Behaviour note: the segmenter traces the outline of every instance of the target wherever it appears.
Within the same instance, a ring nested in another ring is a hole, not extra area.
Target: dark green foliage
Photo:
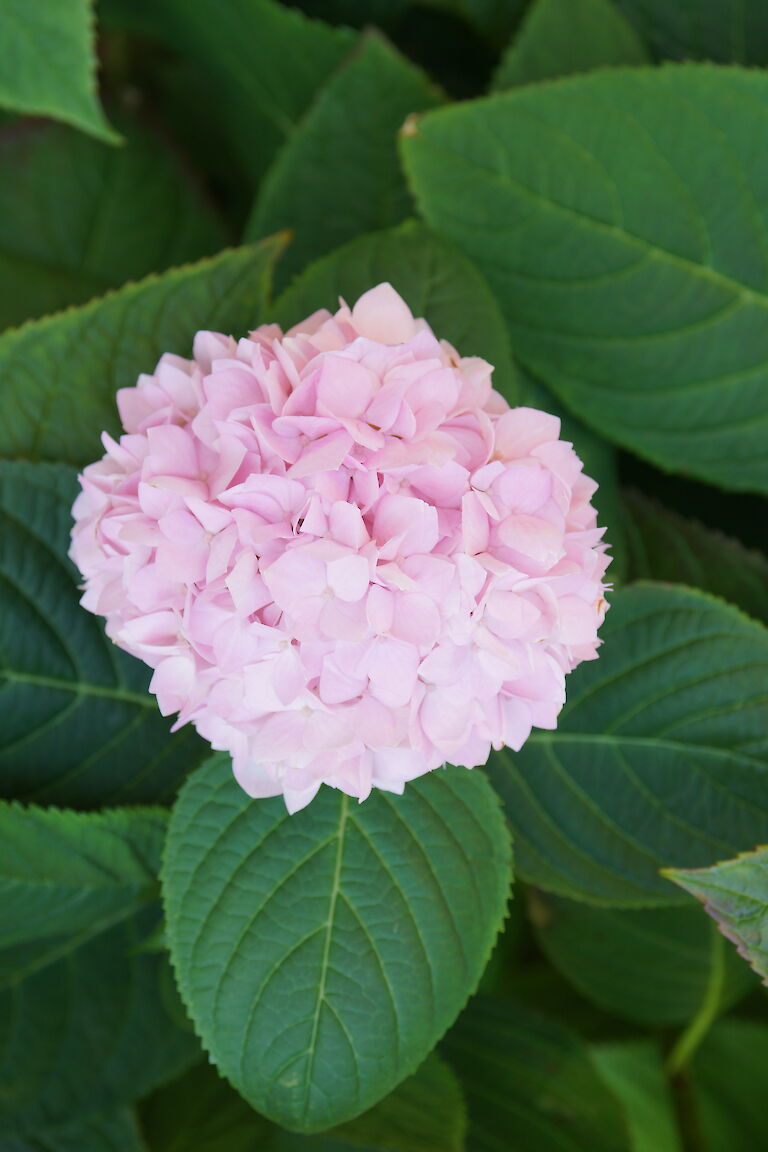
[[[0,0],[0,1152],[759,1152],[767,1146],[768,1021],[760,978],[768,980],[768,514],[768,2],[746,0]],[[78,470],[101,454],[100,433],[120,434],[114,396],[167,352],[187,356],[198,328],[240,335],[267,321],[287,327],[387,280],[460,354],[485,358],[506,401],[552,411],[599,488],[593,500],[613,558],[601,652],[570,675],[557,729],[536,729],[520,751],[496,750],[485,768],[439,770],[408,784],[402,797],[377,790],[361,805],[329,787],[292,817],[280,799],[250,800],[190,723],[173,732],[148,691],[150,671],[107,639],[101,619],[85,611],[68,551]]]

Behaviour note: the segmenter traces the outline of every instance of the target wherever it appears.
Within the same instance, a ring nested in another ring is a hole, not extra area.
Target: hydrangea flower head
[[[391,286],[383,283],[333,315],[322,310],[284,334],[276,325],[261,326],[239,342],[217,333],[198,332],[191,361],[165,354],[153,374],[117,394],[125,435],[103,438],[106,455],[83,472],[70,554],[85,578],[84,607],[106,617],[108,636],[154,669],[151,687],[164,714],[178,713],[177,726],[191,721],[214,748],[231,752],[236,780],[254,798],[283,794],[291,812],[309,803],[323,782],[362,800],[375,787],[401,793],[405,782],[449,762],[471,768],[485,763],[492,746],[519,749],[534,726],[553,729],[565,697],[565,673],[596,654],[608,559],[591,501],[595,488],[553,416],[528,408],[512,408],[492,389],[490,364],[460,355],[411,312]]]

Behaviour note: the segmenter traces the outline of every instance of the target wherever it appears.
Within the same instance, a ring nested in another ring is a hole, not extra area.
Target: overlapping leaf
[[[126,1108],[107,1115],[91,1115],[55,1126],[34,1129],[23,1134],[2,1134],[0,1142],[3,1152],[149,1152],[140,1132],[133,1112]]]
[[[444,1041],[444,1052],[459,1074],[468,1097],[469,1111],[468,1147],[474,1152],[498,1152],[501,1148],[533,1150],[537,1152],[627,1152],[628,1126],[622,1107],[605,1086],[592,1063],[587,1047],[570,1031],[507,1000],[476,997]]]
[[[493,87],[501,90],[524,84],[592,70],[613,65],[640,65],[648,62],[647,52],[630,23],[620,14],[611,0],[535,0],[527,10],[525,20],[502,60],[494,76]]]
[[[764,449],[768,421],[768,232],[763,191],[768,175],[765,155],[753,145],[768,125],[768,76],[762,73],[693,65],[655,69],[609,70],[430,112],[419,120],[418,131],[402,139],[405,160],[420,208],[432,227],[457,242],[477,262],[495,290],[508,318],[516,355],[581,417],[604,435],[668,470],[681,471],[728,488],[768,492],[768,457]]]
[[[231,140],[254,183],[262,176],[276,152],[305,112],[317,90],[324,84],[354,44],[354,34],[347,28],[333,27],[274,0],[201,0],[162,0],[105,0],[106,16],[112,20],[160,39],[195,62],[201,81],[215,96],[215,111],[224,134]]]
[[[768,558],[756,551],[747,549],[737,540],[678,514],[636,491],[623,493],[623,521],[627,542],[630,577],[636,579],[651,579],[691,585],[719,595],[757,619],[768,624]]]
[[[714,928],[695,906],[649,909],[623,909],[601,908],[538,892],[532,902],[537,937],[548,959],[581,992],[611,1014],[652,1028],[685,1025],[695,1014],[706,996],[712,997],[722,1013],[755,984],[754,977],[735,952],[722,949]]]
[[[630,1134],[631,1152],[683,1152],[671,1093],[658,1046],[653,1041],[644,1039],[621,1042],[604,1043],[591,1047],[590,1054],[600,1076],[624,1107]]]
[[[665,585],[638,584],[616,593],[601,634],[604,641],[599,660],[582,665],[568,680],[568,698],[556,732],[535,732],[521,751],[491,754],[491,778],[502,796],[515,835],[517,864],[521,875],[547,890],[595,902],[629,907],[677,902],[678,893],[658,871],[665,866],[699,868],[768,839],[767,737],[765,681],[768,670],[768,631],[735,609],[701,593]]]
[[[199,763],[206,747],[188,727],[171,737],[170,722],[159,714],[155,701],[147,692],[149,672],[141,663],[119,651],[104,635],[102,623],[79,606],[77,575],[66,556],[71,526],[71,507],[77,487],[74,471],[62,466],[0,461],[0,698],[4,718],[0,738],[0,793],[9,798],[87,808],[104,804],[151,802],[170,799],[183,776]]]
[[[505,326],[497,305],[487,285],[472,264],[451,246],[417,223],[409,221],[399,227],[356,239],[312,264],[277,301],[271,313],[285,327],[295,324],[319,308],[337,309],[340,295],[351,305],[362,294],[382,281],[389,281],[405,299],[415,316],[425,316],[438,337],[449,340],[462,356],[479,355],[494,365],[493,385],[512,403],[520,402]]]
[[[133,914],[157,895],[160,858],[166,823],[165,813],[158,809],[116,809],[101,813],[88,814],[3,803],[0,807],[0,987],[14,982],[68,954],[82,943]]]
[[[691,1098],[696,1129],[706,1134],[706,1152],[754,1152],[764,1143],[765,1123],[765,1100],[768,1089],[768,1028],[763,1022],[735,1019],[726,1019],[717,1023],[705,1038],[692,1062],[690,1074]]]
[[[171,950],[184,1000],[219,1069],[255,1108],[292,1129],[312,1131],[345,1121],[371,1107],[422,1062],[478,983],[503,918],[511,875],[509,839],[497,801],[482,774],[457,769],[434,772],[410,785],[401,798],[377,791],[359,808],[347,796],[326,788],[303,812],[289,817],[281,799],[252,802],[233,780],[227,758],[214,757],[191,778],[174,806],[162,876]]]
[[[120,140],[108,123],[99,104],[96,80],[96,60],[93,42],[93,0],[35,0],[34,4],[22,0],[4,0],[0,10],[0,42],[3,46],[0,62],[0,107],[27,114],[50,116],[112,143]]]
[[[275,237],[256,246],[227,251],[209,259],[145,279],[83,306],[10,330],[0,337],[0,456],[50,460],[82,465],[102,454],[99,439],[102,429],[119,432],[115,396],[116,388],[134,384],[140,372],[152,371],[163,352],[189,353],[195,332],[202,328],[243,334],[260,323],[269,285],[272,264],[284,241]]]
[[[487,38],[493,46],[497,46],[504,43],[516,26],[525,9],[527,0],[425,0],[426,4],[435,8],[445,10],[463,18],[478,32]]]
[[[763,979],[768,983],[768,848],[762,848],[705,869],[693,870],[669,870],[666,875],[702,902],[725,936],[735,943],[739,951]]]
[[[159,908],[151,908],[103,933],[64,958],[9,988],[0,998],[0,1065],[4,1090],[0,1099],[0,1141],[72,1123],[75,1118],[102,1115],[150,1091],[159,1083],[182,1071],[199,1052],[196,1040],[183,1021],[166,957],[142,952],[139,947],[159,915]]]
[[[15,121],[0,129],[0,277],[14,288],[0,298],[0,329],[72,304],[81,303],[125,282],[216,251],[224,245],[224,233],[216,215],[170,153],[151,134],[129,125],[125,147],[110,148],[59,124]]]
[[[279,267],[283,283],[310,261],[362,233],[398,224],[410,214],[412,205],[399,164],[397,152],[397,134],[407,115],[438,104],[439,95],[426,76],[380,38],[369,35],[346,65],[337,72],[279,154],[261,188],[247,234],[250,239],[268,235],[286,227],[291,229],[292,241]]]
[[[768,10],[762,0],[674,0],[615,0],[618,6],[632,22],[659,59],[695,59],[763,65],[768,61]]]

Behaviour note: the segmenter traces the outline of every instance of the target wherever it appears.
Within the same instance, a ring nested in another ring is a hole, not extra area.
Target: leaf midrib
[[[85,681],[77,681],[20,672],[7,668],[0,668],[0,687],[3,680],[12,683],[18,683],[53,690],[70,692],[79,696],[111,699],[152,710],[156,709],[154,701],[150,694],[136,693],[120,687],[104,686]]]
[[[310,1094],[313,1083],[313,1071],[318,1037],[320,1016],[325,999],[325,993],[335,919],[336,907],[341,891],[341,880],[345,840],[349,809],[349,796],[342,792],[339,816],[337,848],[334,872],[329,901],[329,908],[317,995],[311,1033],[308,1048],[308,1059],[304,1080],[303,1116],[307,1117],[310,1101]]]
[[[532,744],[546,744],[571,742],[591,744],[596,743],[611,746],[625,744],[654,747],[677,752],[682,751],[695,754],[708,753],[743,761],[745,765],[757,770],[767,768],[763,760],[735,750],[731,748],[649,736],[635,736],[620,734],[580,732],[576,733],[551,731],[532,733],[527,743]]]

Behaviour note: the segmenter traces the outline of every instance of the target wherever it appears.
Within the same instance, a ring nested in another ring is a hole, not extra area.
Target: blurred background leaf
[[[51,116],[113,144],[121,139],[109,125],[99,104],[96,82],[93,0],[3,0],[0,10],[0,43],[4,47],[0,56],[0,107],[26,114]]]
[[[631,25],[614,6],[611,0],[534,0],[527,10],[522,26],[506,52],[493,78],[493,88],[501,90],[524,84],[551,79],[613,65],[640,65],[648,63],[648,56],[642,43]]]
[[[399,224],[412,212],[412,202],[399,166],[396,143],[397,133],[408,115],[436,105],[441,96],[427,78],[378,36],[368,34],[345,65],[333,77],[279,153],[263,183],[245,234],[247,239],[257,239],[288,227],[293,239],[279,267],[279,280],[282,285],[311,261],[360,234]]]
[[[165,141],[124,115],[117,118],[125,134],[126,145],[114,149],[63,126],[34,120],[14,120],[0,127],[0,280],[14,289],[0,294],[0,328],[86,301],[122,284],[217,251],[226,243],[226,235],[217,213]]]

